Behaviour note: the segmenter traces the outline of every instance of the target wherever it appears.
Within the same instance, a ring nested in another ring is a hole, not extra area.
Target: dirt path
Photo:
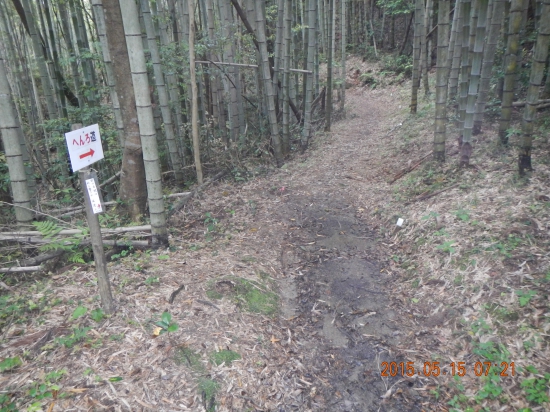
[[[307,158],[290,166],[280,189],[281,205],[268,212],[283,225],[284,236],[281,255],[282,270],[286,277],[279,282],[283,298],[282,315],[291,320],[286,323],[302,340],[305,374],[314,386],[321,389],[305,403],[314,410],[347,411],[420,410],[419,404],[405,404],[403,398],[384,401],[385,394],[397,380],[390,381],[381,379],[379,366],[382,361],[400,361],[392,350],[400,342],[401,336],[408,333],[391,303],[388,271],[383,271],[387,258],[379,249],[376,235],[361,217],[364,210],[361,206],[362,197],[372,191],[372,180],[381,179],[374,174],[378,169],[370,165],[381,160],[372,158],[372,147],[383,143],[383,138],[395,121],[395,114],[400,112],[399,104],[392,97],[392,90],[374,91],[366,89],[352,89],[348,95],[348,118],[334,124],[332,135],[320,143],[321,147],[307,154]],[[412,391],[406,397],[409,401],[419,396]],[[406,386],[413,387],[416,383],[412,381]]]

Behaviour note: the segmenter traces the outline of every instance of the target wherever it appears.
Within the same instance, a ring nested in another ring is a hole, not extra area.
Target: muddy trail
[[[389,348],[399,343],[403,329],[396,312],[389,308],[389,292],[384,286],[388,280],[388,274],[382,271],[383,257],[378,256],[376,235],[356,217],[355,210],[344,196],[322,195],[294,197],[285,206],[280,217],[286,222],[288,231],[281,254],[283,273],[298,273],[298,275],[281,281],[282,305],[282,314],[303,337],[304,353],[308,354],[308,361],[304,363],[306,376],[317,377],[324,385],[319,397],[313,396],[311,407],[315,410],[346,411],[413,411],[421,409],[410,402],[419,396],[412,391],[405,399],[397,397],[384,402],[385,394],[396,381],[382,380],[379,363],[386,361],[399,361]],[[411,380],[405,387],[414,387],[415,382]]]

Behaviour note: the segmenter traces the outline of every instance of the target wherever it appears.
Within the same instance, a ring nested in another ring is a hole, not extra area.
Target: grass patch
[[[198,389],[202,398],[205,409],[209,412],[214,412],[216,408],[215,397],[219,388],[219,384],[215,381],[209,378],[200,378],[198,384]]]
[[[277,312],[278,306],[278,294],[267,290],[266,278],[265,274],[259,274],[263,281],[254,281],[236,277],[226,277],[210,285],[205,294],[211,299],[220,299],[227,296],[237,303],[238,306],[249,312],[272,316]]]
[[[189,367],[194,371],[198,373],[205,373],[205,368],[201,361],[201,357],[199,353],[194,351],[190,348],[186,346],[183,346],[176,349],[174,357],[175,361],[180,364],[185,365]]]
[[[220,364],[225,363],[228,367],[234,360],[238,360],[241,359],[241,355],[236,352],[229,350],[222,350],[218,352],[214,352],[211,356],[211,359],[213,363],[217,366],[222,365]]]
[[[205,364],[201,362],[201,354],[186,346],[182,346],[176,349],[174,356],[176,363],[189,367],[196,375],[197,388],[205,409],[209,412],[214,412],[216,408],[215,398],[220,384],[206,375],[208,374]],[[235,352],[225,350],[213,354],[211,358],[214,363],[218,365],[225,361],[227,365],[233,360],[240,359],[240,355]],[[228,358],[232,360],[227,362]],[[219,363],[215,362],[219,359]]]

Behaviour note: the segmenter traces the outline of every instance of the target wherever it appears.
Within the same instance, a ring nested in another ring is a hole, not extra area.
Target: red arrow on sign
[[[93,149],[90,149],[89,152],[84,153],[79,156],[80,158],[81,159],[82,159],[88,156],[92,157],[94,153],[95,153]]]

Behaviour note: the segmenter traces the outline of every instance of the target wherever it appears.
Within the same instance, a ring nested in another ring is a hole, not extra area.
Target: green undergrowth
[[[218,366],[224,363],[229,366],[233,361],[241,359],[241,355],[236,352],[229,350],[222,350],[218,352],[214,352],[211,356],[211,360],[214,364]]]
[[[209,284],[206,294],[210,299],[216,299],[228,298],[233,301],[240,307],[248,312],[262,314],[268,316],[273,316],[277,313],[278,305],[278,295],[267,288],[270,286],[269,276],[260,274],[261,278],[258,280],[251,280],[233,276],[223,278]]]
[[[187,346],[181,346],[175,351],[174,358],[175,362],[191,370],[194,376],[195,381],[197,385],[197,389],[202,400],[205,410],[212,412],[216,410],[216,396],[221,385],[214,379],[213,379],[208,371],[208,362],[203,362],[202,357],[200,353]],[[241,359],[241,355],[236,352],[229,350],[223,350],[211,353],[208,357],[210,363],[217,366],[222,364],[229,365],[234,361]]]

